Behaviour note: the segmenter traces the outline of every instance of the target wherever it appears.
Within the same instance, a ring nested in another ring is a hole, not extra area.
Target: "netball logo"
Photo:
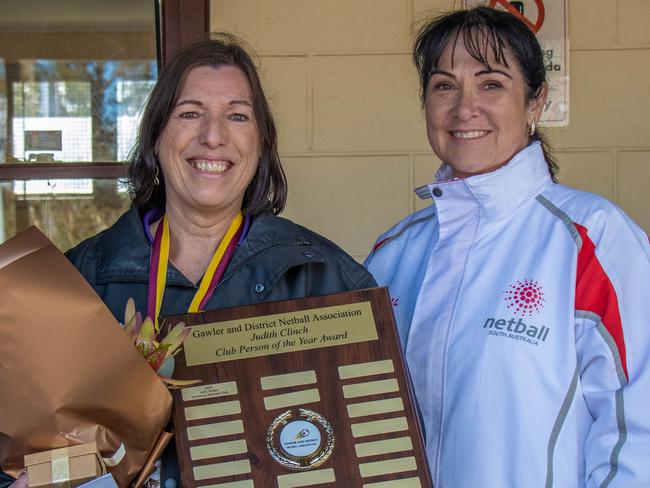
[[[310,430],[306,428],[304,429],[303,429],[297,433],[294,440],[299,440],[308,437],[310,434]]]
[[[527,315],[531,316],[535,313],[539,313],[545,301],[545,295],[540,284],[536,281],[525,279],[509,286],[509,288],[503,292],[505,296],[505,300],[509,309],[513,309],[515,315],[519,314],[523,317]]]

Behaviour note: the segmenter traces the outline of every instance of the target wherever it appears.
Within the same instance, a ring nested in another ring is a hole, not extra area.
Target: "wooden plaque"
[[[321,486],[377,488],[425,488],[432,487],[410,385],[406,375],[389,296],[384,287],[364,290],[167,317],[167,323],[173,324],[181,320],[193,327],[181,353],[176,356],[174,378],[201,379],[201,384],[174,391],[173,419],[183,487],[246,488]]]

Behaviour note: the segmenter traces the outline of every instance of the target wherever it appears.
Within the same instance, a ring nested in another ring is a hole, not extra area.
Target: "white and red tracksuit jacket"
[[[620,209],[602,198],[551,182],[539,143],[533,143],[497,172],[428,185],[433,205],[404,219],[379,239],[366,264],[379,283],[390,288],[398,324],[425,431],[427,453],[436,488],[650,487],[650,247],[647,236]]]

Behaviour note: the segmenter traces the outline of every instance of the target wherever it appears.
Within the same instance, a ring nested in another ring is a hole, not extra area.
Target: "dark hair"
[[[139,127],[137,140],[132,151],[128,176],[133,205],[145,210],[152,207],[165,208],[164,177],[155,153],[155,146],[169,119],[184,81],[190,70],[202,66],[233,66],[242,70],[250,83],[253,100],[253,108],[260,137],[261,155],[256,174],[245,191],[241,211],[253,215],[269,210],[278,215],[284,208],[287,195],[287,183],[278,152],[276,127],[253,60],[244,47],[241,40],[229,34],[218,33],[190,45],[177,52],[161,71],[158,80],[147,101]]]
[[[489,53],[493,56],[497,63],[508,66],[505,54],[506,50],[512,54],[522,73],[527,89],[527,96],[529,100],[539,97],[546,79],[546,71],[542,49],[536,37],[526,24],[510,13],[487,7],[477,7],[472,9],[453,12],[438,17],[425,23],[419,30],[415,39],[413,57],[420,78],[421,102],[425,102],[426,92],[432,70],[436,68],[446,46],[452,45],[452,57],[459,39],[461,39],[470,56],[489,68]],[[547,141],[543,134],[537,129],[532,137],[540,141],[550,174],[554,181],[558,167]]]

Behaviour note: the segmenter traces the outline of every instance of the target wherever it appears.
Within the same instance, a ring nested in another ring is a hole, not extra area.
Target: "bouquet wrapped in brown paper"
[[[23,467],[23,455],[94,441],[119,486],[126,487],[143,467],[169,419],[172,400],[167,389],[93,290],[59,250],[38,229],[32,228],[0,245],[0,383],[0,465],[4,471],[14,475]]]

